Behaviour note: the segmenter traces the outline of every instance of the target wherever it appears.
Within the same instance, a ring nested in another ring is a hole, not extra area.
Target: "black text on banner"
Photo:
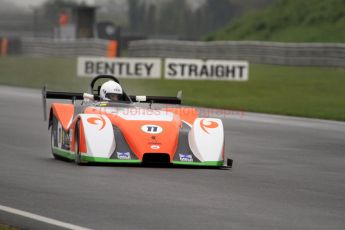
[[[166,79],[189,80],[223,80],[244,81],[248,81],[249,67],[249,63],[246,61],[217,60],[206,60],[206,61],[199,59],[175,59],[169,58],[165,60],[165,67],[164,74]]]
[[[81,77],[94,77],[98,75],[112,75],[116,77],[123,78],[161,78],[161,69],[162,63],[161,59],[153,58],[114,58],[92,57],[78,57],[77,71],[77,75]]]

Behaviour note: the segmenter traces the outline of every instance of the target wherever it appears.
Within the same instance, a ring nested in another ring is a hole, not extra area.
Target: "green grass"
[[[218,31],[207,36],[205,40],[253,40],[270,41],[293,42],[345,42],[345,32],[344,28],[345,22],[345,1],[341,0],[305,0],[301,1],[291,0],[274,1],[274,4],[267,8],[256,12],[253,12],[240,18],[235,22]]]
[[[156,95],[163,95],[170,96],[175,95],[178,90],[183,89],[183,104],[257,112],[329,119],[345,121],[345,69],[306,67],[295,67],[264,65],[251,65],[249,82],[201,81],[156,80],[136,80],[120,79],[125,89],[129,94]],[[76,59],[50,58],[27,58],[9,57],[0,59],[0,84],[37,88],[41,88],[44,84],[48,84],[48,89],[67,91],[75,90],[83,92],[88,90],[90,78],[76,78]]]
[[[18,230],[20,229],[16,228],[6,225],[0,224],[0,230]]]

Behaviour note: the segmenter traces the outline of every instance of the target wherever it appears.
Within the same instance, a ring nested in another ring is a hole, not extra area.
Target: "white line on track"
[[[76,230],[90,230],[92,229],[82,227],[75,225],[63,222],[53,219],[38,215],[28,212],[20,210],[5,206],[1,205],[0,206],[0,210],[5,212],[21,216],[31,219],[60,227],[67,229]]]

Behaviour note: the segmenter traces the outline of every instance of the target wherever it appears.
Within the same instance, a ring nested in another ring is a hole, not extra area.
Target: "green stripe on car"
[[[70,151],[61,149],[54,147],[53,148],[53,153],[62,157],[67,158],[71,160],[74,160],[75,158],[74,153],[73,155]]]
[[[83,161],[90,162],[109,163],[141,163],[141,161],[139,160],[125,160],[113,159],[97,157],[86,156],[82,154],[81,156],[81,160]],[[54,147],[53,149],[53,153],[62,157],[67,158],[71,160],[74,160],[75,158],[75,154],[67,150],[65,150]]]
[[[198,166],[223,166],[224,162],[222,161],[213,161],[197,162],[185,162],[177,161],[173,161],[172,163],[177,165],[181,165]]]
[[[108,163],[141,163],[141,161],[139,160],[125,160],[113,159],[97,157],[93,157],[89,156],[81,155],[81,159],[84,161],[91,162]]]
[[[81,160],[84,161],[88,162],[109,163],[127,163],[138,164],[143,163],[139,160],[127,160],[111,159],[107,158],[95,157],[87,156],[82,154],[81,156]],[[211,166],[215,167],[216,166],[223,166],[224,162],[222,161],[216,161],[196,162],[189,162],[173,161],[172,163],[176,165],[197,166]],[[75,154],[67,150],[65,150],[54,147],[53,149],[53,153],[62,157],[67,158],[71,160],[75,160]]]

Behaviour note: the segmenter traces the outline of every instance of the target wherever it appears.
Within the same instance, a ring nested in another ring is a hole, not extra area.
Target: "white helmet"
[[[122,95],[123,93],[122,87],[117,83],[114,81],[108,81],[104,83],[103,83],[100,90],[100,96],[101,100],[113,100],[112,97],[112,96],[116,96],[118,97]]]

